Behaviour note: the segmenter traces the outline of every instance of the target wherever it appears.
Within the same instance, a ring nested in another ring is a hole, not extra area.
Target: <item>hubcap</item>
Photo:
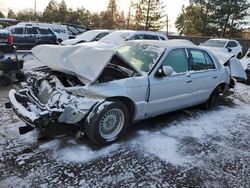
[[[120,109],[114,108],[116,109],[112,109],[105,113],[101,120],[100,119],[99,127],[99,131],[101,136],[108,141],[110,141],[114,140],[121,131],[124,125],[124,120],[125,118],[123,113]]]

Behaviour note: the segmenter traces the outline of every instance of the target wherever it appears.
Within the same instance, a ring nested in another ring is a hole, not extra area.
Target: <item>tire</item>
[[[217,106],[218,102],[218,99],[222,89],[221,90],[221,86],[217,86],[211,94],[209,98],[203,105],[205,108],[206,109],[210,109],[216,106]]]
[[[16,74],[16,78],[19,82],[23,82],[25,79],[25,75],[21,72],[17,72]]]
[[[61,39],[59,39],[57,40],[59,44],[64,40]]]
[[[0,84],[4,86],[7,86],[11,84],[11,77],[9,75],[5,74],[4,74],[0,76]]]
[[[102,145],[114,142],[115,141],[124,133],[128,125],[129,119],[129,115],[128,108],[122,102],[118,101],[106,101],[95,107],[94,108],[87,117],[84,122],[84,131],[87,137],[93,142],[99,145]]]
[[[240,52],[236,57],[238,58],[236,59],[241,59],[242,58],[242,54]]]

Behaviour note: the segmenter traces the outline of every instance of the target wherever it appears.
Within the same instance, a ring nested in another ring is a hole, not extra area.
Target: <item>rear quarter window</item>
[[[215,69],[215,66],[213,61],[211,57],[204,51],[200,50],[193,49],[189,51],[191,52],[190,53],[192,58],[192,62],[191,69],[195,71],[205,70],[214,69]]]

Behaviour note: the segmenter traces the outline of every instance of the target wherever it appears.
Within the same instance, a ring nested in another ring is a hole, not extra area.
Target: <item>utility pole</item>
[[[36,5],[36,0],[35,1],[34,10],[34,14],[36,18],[36,9],[37,3]]]
[[[168,14],[166,14],[166,34],[168,37],[169,29],[169,23]]]

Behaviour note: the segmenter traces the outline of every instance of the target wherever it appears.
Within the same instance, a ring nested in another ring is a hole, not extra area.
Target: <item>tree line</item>
[[[126,16],[124,11],[119,10],[116,0],[109,0],[109,1],[105,10],[100,12],[91,12],[83,7],[78,8],[75,10],[68,8],[64,0],[59,3],[54,0],[50,0],[43,12],[34,12],[34,10],[28,9],[15,13],[12,9],[9,10],[6,17],[24,21],[29,21],[70,23],[84,26],[91,29],[101,28],[110,29],[124,29],[147,30],[157,31],[163,28],[166,24],[166,8],[162,0],[131,0],[128,12]],[[182,8],[182,12],[178,16],[175,22],[175,26],[180,33],[184,35],[189,35],[217,37],[242,37],[243,31],[248,29],[250,33],[250,5],[249,0],[190,0],[190,5]],[[0,18],[5,16],[0,11]]]
[[[64,0],[58,3],[54,0],[50,0],[43,12],[34,12],[34,10],[30,9],[23,10],[16,13],[10,9],[8,12],[7,17],[19,20],[46,22],[67,23],[75,24],[79,25],[83,25],[88,28],[93,29],[99,28],[112,29],[126,29],[149,30],[156,31],[161,29],[164,25],[163,19],[165,15],[165,7],[161,0],[137,0],[135,4],[131,1],[128,14],[125,15],[124,11],[119,10],[116,0],[109,0],[106,10],[102,11],[99,13],[95,12],[91,12],[83,7],[78,8],[75,10],[68,8]],[[0,11],[0,17],[4,17],[4,16]]]
[[[188,35],[212,36],[219,37],[242,37],[243,31],[247,29],[247,25],[250,30],[250,18],[246,16],[250,16],[250,4],[248,0],[192,0],[189,6],[183,8],[181,14],[177,18],[175,24],[176,28],[180,31],[181,34]]]

